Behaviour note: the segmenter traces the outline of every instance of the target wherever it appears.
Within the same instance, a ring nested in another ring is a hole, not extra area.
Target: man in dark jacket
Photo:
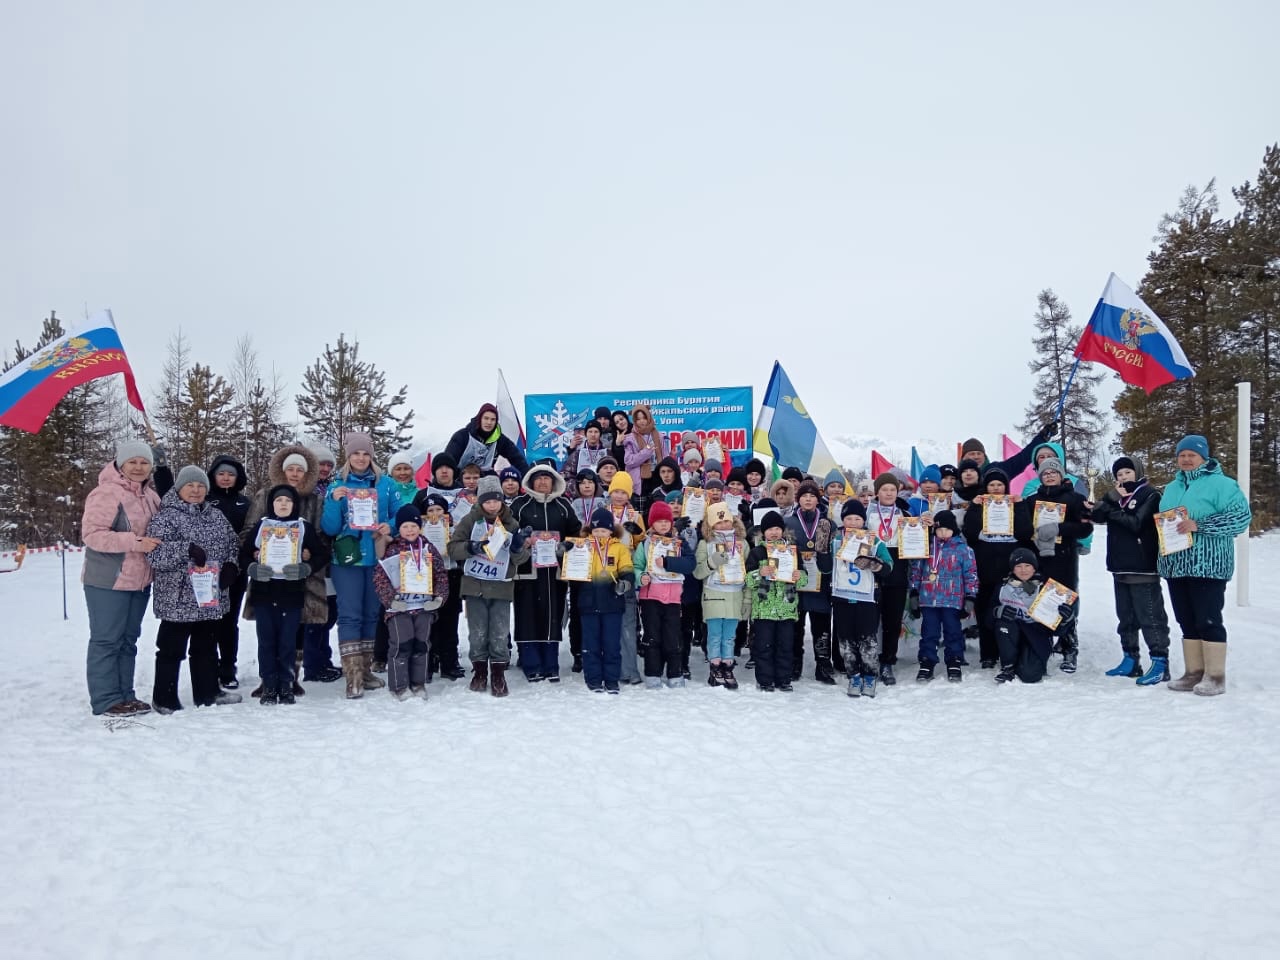
[[[559,646],[562,634],[567,584],[558,577],[558,562],[563,553],[566,538],[580,536],[581,524],[565,494],[566,482],[553,465],[537,464],[524,475],[522,485],[525,491],[512,502],[510,509],[518,528],[533,530],[529,541],[530,557],[517,570],[514,599],[515,638],[518,648],[520,666],[531,683],[545,679],[559,683]]]
[[[243,493],[247,483],[247,476],[242,463],[227,455],[216,456],[207,473],[213,483],[205,500],[224,514],[238,537],[243,533],[251,501]],[[229,610],[214,628],[219,681],[221,686],[228,689],[238,689],[236,670],[239,640],[238,622],[247,582],[246,575],[242,572],[228,590]]]
[[[528,470],[528,464],[523,453],[510,438],[502,433],[496,406],[485,402],[468,425],[454,433],[446,446],[445,451],[461,468],[473,463],[479,465],[482,470],[496,470],[495,461],[498,456],[504,457],[511,465],[523,473]]]
[[[1135,678],[1139,685],[1152,685],[1169,680],[1168,657],[1170,634],[1157,567],[1158,541],[1154,517],[1159,510],[1161,490],[1149,484],[1136,457],[1122,456],[1115,461],[1112,470],[1115,486],[1093,508],[1093,521],[1108,527],[1106,558],[1107,568],[1113,575],[1116,615],[1124,659],[1106,675]],[[1144,673],[1140,663],[1139,632],[1145,637],[1152,666]]]
[[[1033,454],[1037,447],[1051,439],[1057,431],[1059,421],[1055,419],[1046,424],[1016,455],[1004,461],[994,462],[989,461],[983,444],[978,438],[967,439],[962,446],[962,459],[972,460],[976,462],[980,470],[985,473],[988,469],[999,468],[1010,478],[1018,476],[1031,464]]]

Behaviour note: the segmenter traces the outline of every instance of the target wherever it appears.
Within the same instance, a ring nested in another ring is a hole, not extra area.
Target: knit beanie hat
[[[282,470],[286,469],[291,466],[301,467],[304,471],[308,469],[308,463],[305,457],[300,454],[294,453],[287,456],[283,461],[281,465]]]
[[[428,495],[423,502],[423,512],[433,506],[440,507],[446,514],[449,513],[449,503],[442,495],[433,493]]]
[[[704,484],[704,489],[714,489],[725,490],[725,482],[717,478],[713,478],[705,481]]]
[[[593,419],[597,420],[602,418],[605,419],[610,419],[611,414],[609,408],[606,406],[599,406],[594,410]]]
[[[238,478],[238,472],[234,464],[229,461],[224,460],[218,464],[216,468],[211,472],[213,477],[226,473]]]
[[[442,468],[446,467],[452,470],[456,473],[458,468],[456,459],[451,455],[445,452],[441,452],[432,456],[432,472],[434,477],[435,472]]]
[[[785,532],[785,521],[781,514],[775,510],[771,510],[763,516],[759,525],[759,529],[762,534],[766,534],[771,529],[777,528],[781,529]]]
[[[1009,485],[1009,478],[1006,472],[1002,468],[994,467],[987,470],[981,477],[981,483],[985,491],[986,484],[993,480],[999,480],[1004,484],[1007,492]]]
[[[1061,461],[1054,457],[1044,459],[1038,468],[1037,475],[1043,480],[1044,475],[1049,472],[1056,472],[1061,476],[1065,476],[1063,466]]]
[[[955,465],[947,464],[943,464],[939,469],[940,480],[949,477],[956,479],[959,479],[959,471]]]
[[[875,478],[873,486],[873,491],[877,496],[883,487],[891,484],[896,488],[901,489],[901,481],[893,474],[887,471],[880,474]]]
[[[682,456],[682,462],[686,464],[694,462],[701,463],[703,458],[701,452],[695,447],[687,449]]]
[[[744,473],[748,474],[755,471],[763,477],[767,475],[767,471],[762,461],[757,458],[752,458],[745,463],[743,467]]]
[[[875,486],[871,480],[865,479],[858,482],[856,486],[856,492],[858,496],[866,494],[875,494]]]
[[[781,473],[781,479],[789,480],[802,481],[805,479],[805,474],[798,467],[788,467]]]
[[[322,444],[317,444],[309,448],[318,463],[328,463],[336,466],[337,461],[335,456],[331,449]]]
[[[741,467],[732,468],[726,478],[726,483],[737,482],[746,487],[748,483],[746,471]]]
[[[1188,450],[1196,453],[1206,460],[1210,459],[1210,452],[1209,445],[1206,438],[1201,435],[1187,435],[1182,438],[1177,445],[1175,452],[1177,454]]]
[[[613,466],[615,470],[619,469],[619,465],[616,459],[610,455],[606,455],[597,462],[597,472],[607,464]]]
[[[390,456],[388,463],[388,473],[395,467],[402,464],[413,467],[412,458],[408,451],[398,451]]]
[[[982,453],[985,457],[986,453],[985,447],[979,439],[975,438],[970,438],[963,443],[962,448],[962,456],[966,456],[972,452],[977,452]]]
[[[511,466],[507,466],[502,469],[498,475],[500,482],[504,482],[510,479],[514,480],[518,483],[523,479],[519,470]]]
[[[590,529],[608,529],[612,532],[616,525],[614,515],[609,509],[601,507],[596,509],[592,514],[590,520]]]
[[[943,528],[951,530],[954,535],[960,535],[960,528],[954,513],[950,510],[943,510],[934,514],[933,521],[935,528]]]
[[[269,490],[266,501],[269,516],[275,517],[274,508],[274,501],[279,497],[288,497],[293,505],[289,517],[280,519],[292,519],[297,511],[299,503],[299,496],[295,488],[288,484],[277,484]]]
[[[820,499],[822,495],[821,491],[816,482],[807,479],[800,483],[797,493],[797,499],[806,495],[811,495]]]
[[[922,483],[929,482],[940,483],[942,479],[942,474],[940,469],[937,465],[931,464],[924,468],[920,475],[919,482]]]
[[[186,465],[179,470],[175,478],[174,489],[180,489],[188,483],[197,483],[208,489],[210,485],[208,476],[203,469],[194,465]]]
[[[395,516],[395,521],[394,532],[398,533],[400,526],[406,522],[410,522],[421,525],[422,517],[419,508],[412,504],[405,504],[399,508]]]
[[[962,474],[967,470],[972,470],[981,473],[982,468],[978,462],[971,458],[965,458],[960,461],[957,468],[958,474]]]
[[[778,505],[776,501],[770,497],[766,496],[756,501],[753,506],[757,509],[772,508],[777,508]]]
[[[1128,456],[1121,456],[1114,461],[1111,470],[1113,478],[1117,476],[1118,472],[1122,469],[1126,469],[1133,470],[1135,474],[1140,477],[1141,473],[1133,459]]]
[[[343,443],[344,455],[349,457],[357,453],[366,453],[372,456],[373,452],[373,442],[369,434],[361,431],[351,431],[344,436]]]
[[[704,472],[712,472],[723,473],[722,465],[720,461],[715,459],[710,459],[705,462],[704,467]]]
[[[841,519],[850,515],[857,515],[866,521],[866,509],[857,497],[850,497],[844,501],[841,510]]]
[[[478,502],[482,504],[489,500],[503,500],[503,495],[500,482],[496,476],[490,476],[481,478],[478,484],[477,491],[477,496]]]
[[[116,444],[115,464],[118,468],[130,459],[141,458],[154,466],[154,456],[150,446],[146,442],[139,440],[123,440]]]
[[[733,519],[732,513],[727,505],[723,503],[716,503],[708,506],[706,512],[706,522],[711,526],[724,521],[729,521]]]
[[[648,514],[648,523],[650,527],[657,521],[665,520],[674,522],[674,514],[669,505],[663,500],[658,500],[651,505]]]
[[[609,490],[610,494],[616,490],[623,490],[630,498],[634,493],[634,488],[630,474],[625,471],[619,470],[614,476],[610,483]]]
[[[589,468],[583,468],[578,471],[575,477],[576,482],[580,483],[585,480],[589,480],[596,483],[599,488],[599,479],[597,474]]]
[[[1013,550],[1010,555],[1009,563],[1010,571],[1019,564],[1024,563],[1028,563],[1038,570],[1038,561],[1035,553],[1027,548],[1020,547]]]
[[[599,422],[593,419],[586,422],[582,428],[584,433],[589,430],[595,429],[598,433],[603,433],[603,428]]]

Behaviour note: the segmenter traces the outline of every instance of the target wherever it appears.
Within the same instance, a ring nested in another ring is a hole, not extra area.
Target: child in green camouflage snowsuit
[[[749,606],[752,629],[752,647],[757,685],[763,691],[792,690],[794,626],[798,616],[798,589],[807,584],[807,574],[798,566],[794,583],[776,580],[774,565],[768,559],[768,545],[789,544],[785,536],[785,522],[779,512],[771,511],[763,517],[759,528],[762,539],[745,558],[747,571],[744,598]]]

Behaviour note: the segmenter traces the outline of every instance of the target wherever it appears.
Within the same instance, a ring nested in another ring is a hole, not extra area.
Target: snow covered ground
[[[9,687],[0,703],[1,953],[13,959],[123,957],[138,949],[163,957],[882,957],[1273,957],[1280,937],[1279,712],[1274,654],[1280,606],[1280,535],[1254,541],[1254,606],[1226,611],[1232,639],[1228,695],[1208,700],[1101,675],[1119,659],[1100,544],[1085,566],[1081,672],[1036,686],[999,687],[975,667],[960,685],[902,683],[868,702],[806,680],[790,695],[706,688],[591,696],[574,675],[558,688],[515,681],[505,702],[436,681],[427,701],[395,702],[382,690],[346,703],[339,684],[313,685],[296,706],[193,709],[112,733],[89,713],[83,678],[86,626],[82,598],[73,579],[69,622],[62,622],[57,556],[31,556],[20,572],[0,574],[0,646]],[[137,691],[149,700],[155,623],[148,620],[140,650]],[[241,677],[253,681],[256,649],[251,625],[244,635]]]

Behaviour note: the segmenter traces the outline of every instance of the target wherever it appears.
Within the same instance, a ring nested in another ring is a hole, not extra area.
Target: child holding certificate
[[[590,536],[583,546],[588,552],[586,569],[587,579],[581,583],[579,598],[583,636],[583,673],[588,689],[594,692],[619,693],[622,665],[621,644],[622,620],[627,608],[625,597],[634,594],[634,576],[631,553],[621,542],[622,531],[607,508],[600,507],[589,521]]]
[[[886,685],[896,684],[894,673],[909,587],[909,561],[898,557],[898,530],[903,516],[910,516],[910,506],[899,496],[900,482],[892,473],[885,472],[875,477],[873,498],[866,508],[866,522],[869,529],[886,545],[893,560],[892,569],[882,582],[880,602],[882,641],[880,679]]]
[[[976,562],[973,551],[964,541],[953,513],[945,509],[934,515],[931,557],[911,562],[909,604],[913,618],[922,617],[917,682],[931,681],[938,661],[938,644],[940,636],[944,639],[948,681],[958,682],[962,679],[961,664],[964,658],[964,639],[961,627],[962,610],[975,604],[979,586]]]
[[[1009,557],[1020,541],[1027,542],[1032,538],[1031,516],[1017,497],[1010,497],[1006,504],[1007,512],[1005,518],[1013,526],[994,527],[986,521],[989,513],[983,510],[987,497],[1008,497],[1008,477],[1000,467],[991,467],[983,477],[982,492],[970,493],[973,506],[964,512],[962,526],[963,535],[974,552],[977,564],[979,585],[975,610],[979,637],[980,662],[983,669],[992,669],[997,666],[999,655],[995,625],[989,615],[993,600],[1009,570]]]
[[[681,606],[686,576],[692,574],[696,563],[695,552],[683,550],[684,542],[674,536],[674,518],[670,506],[660,499],[649,508],[649,535],[641,540],[633,553],[634,571],[640,582],[639,601],[645,636],[644,664],[645,684],[653,690],[662,687],[664,667],[667,687],[683,687],[681,639]]]
[[[842,654],[847,680],[847,696],[875,697],[878,675],[881,644],[879,632],[879,582],[889,575],[893,560],[886,545],[865,528],[866,510],[857,497],[844,501],[841,512],[841,525],[832,539],[833,568],[832,586],[833,634]]]
[[[422,533],[422,518],[417,507],[407,504],[399,509],[395,518],[397,535],[386,544],[381,562],[374,572],[375,587],[385,609],[389,635],[387,669],[388,689],[401,702],[411,696],[426,698],[427,667],[432,629],[437,611],[448,597],[449,581],[444,569],[444,557]]]
[[[621,470],[614,474],[609,486],[609,501],[607,507],[614,519],[614,525],[621,528],[623,545],[631,552],[644,533],[644,524],[639,512],[632,503],[634,489],[630,474]],[[621,648],[621,681],[628,684],[639,684],[643,682],[639,671],[637,658],[638,610],[636,595],[634,591],[624,597],[626,608],[622,621]]]
[[[262,680],[261,703],[267,705],[295,703],[294,688],[296,633],[302,614],[306,593],[306,581],[313,571],[320,571],[329,561],[329,550],[313,525],[300,516],[300,498],[293,486],[283,484],[272,487],[267,496],[268,515],[260,518],[241,548],[240,560],[248,575],[250,597],[254,606],[258,645],[259,670]]]
[[[694,577],[703,582],[702,611],[707,633],[707,655],[710,666],[708,685],[737,689],[738,682],[734,675],[734,646],[737,624],[743,617],[744,608],[743,591],[746,580],[745,556],[748,550],[744,525],[724,503],[709,506],[702,525],[702,540],[697,547]]]
[[[1034,544],[1039,554],[1040,572],[1048,579],[1053,579],[1074,591],[1078,589],[1079,541],[1092,533],[1092,522],[1084,497],[1075,491],[1072,483],[1066,479],[1061,461],[1051,457],[1041,461],[1039,468],[1040,487],[1024,501],[1032,519]],[[1063,658],[1058,668],[1067,673],[1074,673],[1077,665],[1078,643],[1074,621],[1060,628],[1057,635]]]
[[[808,574],[806,586],[801,595],[793,635],[793,679],[799,679],[803,669],[805,624],[807,617],[815,666],[814,678],[820,683],[834,685],[833,660],[835,669],[844,670],[843,660],[831,650],[831,608],[830,577],[832,570],[832,557],[830,547],[833,525],[821,509],[820,490],[813,480],[805,480],[798,486],[796,511],[785,519],[787,530],[797,549],[800,562]]]
[[[996,596],[991,614],[997,630],[1001,667],[995,678],[996,683],[1006,683],[1016,678],[1025,683],[1036,683],[1044,679],[1051,650],[1052,630],[1032,617],[1031,610],[1044,585],[1044,580],[1039,573],[1036,554],[1027,548],[1016,548],[1010,556],[1010,573],[1003,582]],[[1061,620],[1059,628],[1074,622],[1078,604],[1061,604],[1057,611]]]
[[[761,519],[759,526],[761,540],[747,555],[746,597],[753,628],[752,650],[757,687],[764,692],[792,690],[794,658],[794,627],[798,614],[799,596],[798,589],[807,583],[807,575],[798,562],[795,547],[786,537],[786,522],[777,510],[769,510]]]

